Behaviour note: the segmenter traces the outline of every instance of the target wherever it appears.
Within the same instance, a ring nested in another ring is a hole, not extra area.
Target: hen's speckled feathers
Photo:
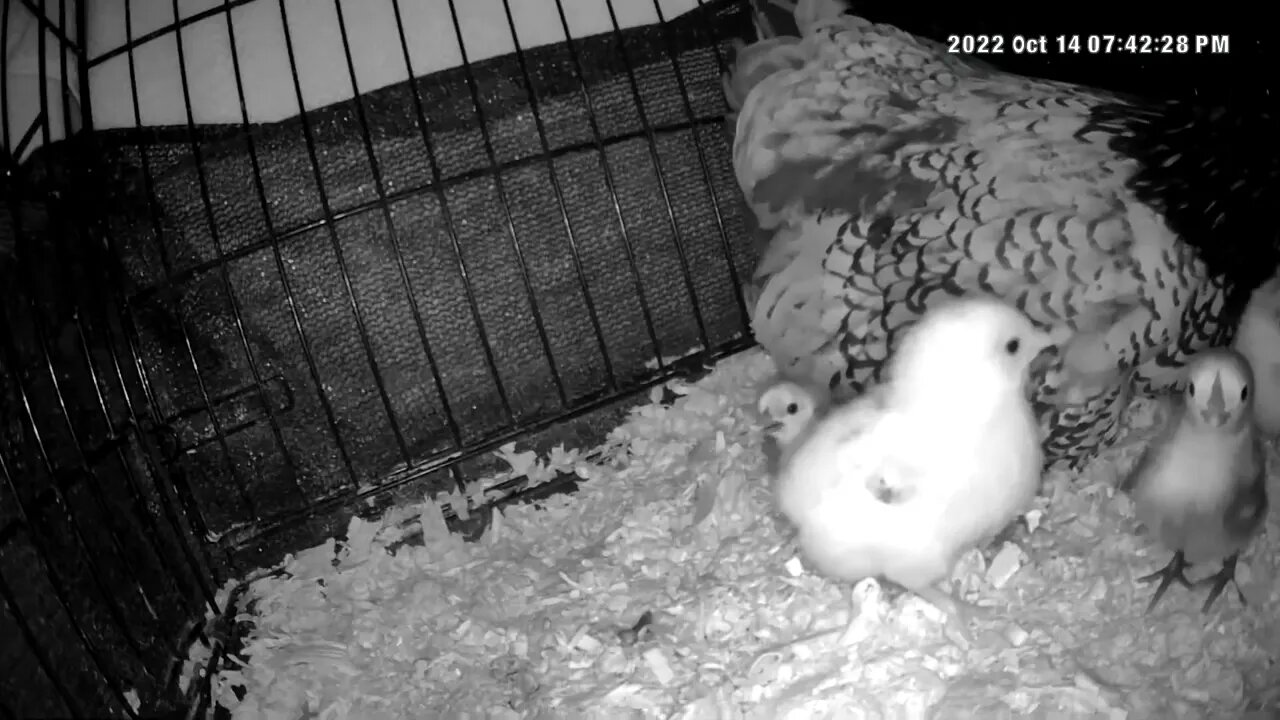
[[[785,45],[785,56],[770,74],[760,54],[753,58],[753,80],[737,120],[734,155],[737,177],[768,244],[758,267],[753,325],[757,339],[789,377],[830,386],[835,400],[846,399],[880,378],[884,362],[904,332],[937,298],[981,291],[1009,300],[1055,338],[1064,357],[1037,382],[1036,398],[1049,459],[1080,463],[1113,439],[1128,393],[1171,386],[1187,356],[1225,337],[1224,307],[1227,278],[1210,273],[1195,246],[1181,240],[1164,219],[1165,206],[1149,201],[1129,185],[1143,164],[1114,147],[1123,111],[1130,101],[1105,92],[997,72],[983,63],[946,54],[938,43],[851,16],[828,15],[809,24],[805,38]]]
[[[1268,442],[1280,438],[1280,276],[1275,276],[1255,290],[1243,314],[1232,347],[1249,361],[1254,376],[1252,405],[1257,428]]]

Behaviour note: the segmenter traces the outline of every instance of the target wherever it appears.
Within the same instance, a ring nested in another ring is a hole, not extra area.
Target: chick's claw
[[[942,611],[947,615],[949,625],[956,630],[966,642],[973,642],[973,625],[979,621],[988,622],[996,619],[997,615],[992,609],[975,605],[959,599],[952,593],[932,586],[916,590],[916,594]]]
[[[849,622],[837,641],[839,645],[847,647],[858,643],[868,634],[869,628],[883,621],[882,613],[886,604],[885,597],[888,587],[883,585],[875,578],[866,578],[854,585],[850,593],[850,617]]]
[[[1243,592],[1235,581],[1235,572],[1238,555],[1233,555],[1224,560],[1220,570],[1216,573],[1195,583],[1197,585],[1212,583],[1210,591],[1202,607],[1202,612],[1207,613],[1229,583],[1234,585],[1241,604],[1247,606],[1248,602]]]
[[[1176,581],[1184,587],[1190,588],[1194,585],[1185,577],[1186,562],[1182,552],[1176,552],[1168,564],[1157,572],[1138,578],[1137,583],[1149,583],[1159,580],[1159,584],[1144,613],[1150,613],[1156,606],[1172,582]]]
[[[1015,521],[1009,524],[994,536],[991,541],[979,549],[988,564],[1003,548],[1008,542],[1022,546],[1028,546],[1032,532],[1024,516],[1019,516]]]

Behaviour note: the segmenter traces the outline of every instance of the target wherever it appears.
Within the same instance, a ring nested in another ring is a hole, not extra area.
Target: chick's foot
[[[1016,520],[1008,525],[994,536],[991,541],[980,547],[980,551],[988,564],[1008,542],[1024,547],[1029,544],[1032,533],[1024,517],[1019,516]]]
[[[1239,586],[1235,581],[1235,572],[1238,555],[1233,555],[1224,560],[1220,570],[1216,573],[1195,583],[1199,585],[1213,583],[1210,591],[1202,607],[1202,612],[1207,613],[1229,583],[1234,585],[1239,599],[1242,605],[1248,605],[1246,598]]]
[[[996,619],[998,614],[994,609],[975,605],[957,598],[953,593],[931,586],[914,590],[920,597],[941,610],[947,615],[950,626],[967,642],[973,642],[973,626],[977,621],[990,622]]]
[[[1194,585],[1185,577],[1185,570],[1187,566],[1183,553],[1179,551],[1175,553],[1169,563],[1162,569],[1154,573],[1138,578],[1137,583],[1150,583],[1158,580],[1159,584],[1144,613],[1150,613],[1156,606],[1172,582],[1176,581],[1184,587],[1190,588]]]
[[[885,605],[885,592],[888,588],[875,578],[865,578],[857,583],[850,592],[850,617],[849,622],[837,641],[839,645],[850,646],[859,642],[868,635],[872,627],[883,622],[882,612]]]

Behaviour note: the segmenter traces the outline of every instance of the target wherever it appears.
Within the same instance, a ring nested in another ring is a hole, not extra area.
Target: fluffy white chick
[[[1268,441],[1280,437],[1280,275],[1255,290],[1239,324],[1233,346],[1249,363],[1253,373],[1252,399],[1253,413],[1258,429]]]
[[[1190,564],[1222,561],[1222,570],[1201,582],[1214,584],[1201,610],[1207,612],[1228,583],[1233,581],[1237,557],[1264,523],[1268,507],[1265,466],[1265,450],[1251,413],[1252,369],[1243,356],[1231,349],[1219,348],[1200,353],[1187,365],[1187,385],[1163,432],[1144,452],[1122,486],[1134,500],[1137,517],[1175,555],[1163,569],[1138,580],[1160,582],[1146,609],[1150,613],[1173,581],[1191,587],[1183,571]]]
[[[770,384],[762,393],[757,404],[757,409],[761,417],[766,421],[764,451],[770,476],[775,478],[783,457],[810,426],[813,421],[825,411],[826,395],[790,380],[782,380]]]
[[[1021,312],[991,297],[972,297],[932,308],[910,331],[890,361],[888,382],[850,403],[831,409],[804,437],[780,468],[774,492],[780,511],[795,525],[802,556],[822,575],[847,582],[874,576],[897,583],[947,612],[964,632],[969,609],[939,586],[951,573],[961,554],[1004,529],[1029,507],[1039,486],[1043,461],[1040,432],[1024,388],[1033,362],[1051,343]],[[846,638],[857,618],[856,608]]]

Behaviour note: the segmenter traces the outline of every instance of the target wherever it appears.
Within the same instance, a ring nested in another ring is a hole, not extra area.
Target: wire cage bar
[[[350,99],[312,108],[304,58],[313,40],[296,16],[316,9],[283,0],[229,1],[191,13],[172,0],[170,18],[156,26],[153,3],[115,2],[125,35],[114,47],[95,46],[90,2],[22,0],[4,4],[6,59],[12,22],[31,22],[38,40],[39,114],[27,128],[11,122],[9,71],[4,70],[5,211],[0,247],[3,331],[0,335],[0,580],[1,716],[148,716],[184,708],[175,680],[194,621],[221,610],[217,590],[227,579],[340,533],[350,514],[460,487],[486,467],[481,456],[505,442],[606,412],[642,389],[751,345],[742,286],[754,260],[734,178],[720,82],[734,38],[749,37],[750,21],[738,2],[701,3],[677,18],[651,0],[658,23],[634,28],[620,15],[635,8],[604,0],[608,28],[582,38],[570,9],[556,1],[552,26],[571,41],[525,46],[513,3],[494,3],[515,51],[484,60],[470,54],[462,2],[438,2],[462,58],[455,68],[424,72],[415,53],[412,0],[382,2],[394,26],[384,57],[401,65],[401,81],[364,88],[354,4],[325,0]],[[296,104],[292,116],[264,123],[255,116],[252,76],[261,71],[244,23],[248,11],[278,22],[289,71],[281,90]],[[199,114],[205,86],[195,85],[210,36],[224,43],[231,121],[210,125]],[[176,119],[159,127],[148,118],[148,75],[162,45],[178,73]],[[108,71],[120,80],[116,127],[94,126]]]
[[[165,458],[158,446],[125,442],[124,438],[149,422],[148,413],[130,384],[132,358],[121,350],[121,317],[108,302],[109,276],[97,273],[104,258],[103,238],[91,225],[98,203],[83,191],[92,186],[90,162],[53,162],[28,150],[36,144],[51,149],[55,133],[68,137],[59,150],[80,161],[92,152],[82,131],[91,128],[85,67],[84,6],[69,2],[6,3],[0,29],[5,47],[0,55],[0,114],[3,118],[4,203],[0,216],[0,287],[5,291],[0,338],[0,404],[5,416],[0,437],[0,621],[3,715],[17,717],[114,715],[135,717],[141,695],[160,694],[177,651],[174,631],[214,598],[208,577],[163,480]]]

